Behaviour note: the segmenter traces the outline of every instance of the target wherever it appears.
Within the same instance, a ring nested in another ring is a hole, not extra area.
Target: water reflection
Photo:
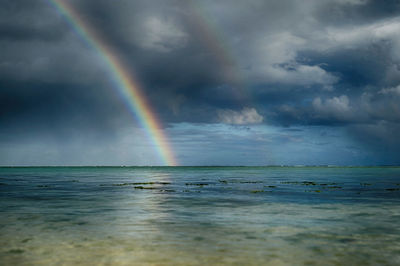
[[[1,209],[0,230],[0,261],[2,265],[31,264],[82,264],[86,265],[111,264],[131,265],[156,264],[184,265],[217,264],[269,264],[273,265],[314,264],[396,264],[400,263],[399,250],[400,232],[396,225],[400,216],[399,191],[386,188],[397,188],[400,169],[323,169],[213,168],[36,168],[32,169],[0,169],[0,205]]]

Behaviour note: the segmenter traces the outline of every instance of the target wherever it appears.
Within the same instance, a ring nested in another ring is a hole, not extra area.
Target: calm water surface
[[[219,265],[400,265],[400,168],[246,167],[87,167],[71,168],[0,168],[0,265]]]

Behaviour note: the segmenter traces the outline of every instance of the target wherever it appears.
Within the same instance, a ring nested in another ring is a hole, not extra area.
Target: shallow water
[[[0,265],[111,265],[245,265],[400,265],[400,168],[254,167],[84,167],[73,168],[52,167],[48,168],[0,168]]]

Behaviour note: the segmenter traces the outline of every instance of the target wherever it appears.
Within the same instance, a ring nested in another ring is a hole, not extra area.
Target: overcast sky
[[[69,2],[86,23],[91,26],[124,62],[129,72],[135,75],[169,139],[180,165],[243,165],[298,164],[356,165],[400,164],[400,0],[278,0],[218,0],[187,1],[183,0],[63,0]],[[0,0],[0,165],[157,165],[162,163],[137,120],[131,114],[111,82],[109,68],[54,8],[46,0]]]

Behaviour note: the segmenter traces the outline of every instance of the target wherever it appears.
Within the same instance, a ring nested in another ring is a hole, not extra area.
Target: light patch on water
[[[397,225],[400,217],[400,207],[397,186],[400,169],[379,169],[233,168],[161,168],[65,169],[1,170],[0,203],[0,265],[306,265],[398,265],[400,261],[400,230]]]

